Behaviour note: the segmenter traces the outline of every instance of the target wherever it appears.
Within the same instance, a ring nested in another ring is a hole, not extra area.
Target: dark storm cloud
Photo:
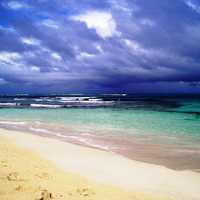
[[[101,1],[93,0],[55,0],[51,1],[43,0],[2,0],[0,4],[0,78],[1,92],[6,88],[11,91],[22,91],[33,92],[39,88],[44,91],[51,92],[57,91],[62,92],[68,91],[72,92],[117,91],[135,92],[139,88],[144,92],[150,88],[159,91],[171,84],[173,88],[187,88],[187,84],[191,87],[200,80],[200,2],[193,0],[168,0],[164,1],[156,0],[147,1],[141,0],[105,0]]]

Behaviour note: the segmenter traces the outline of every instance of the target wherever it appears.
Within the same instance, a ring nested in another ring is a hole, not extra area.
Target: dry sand
[[[46,200],[51,199],[62,200],[77,200],[81,199],[92,200],[112,200],[117,199],[122,200],[154,200],[158,199],[185,200],[200,200],[200,173],[188,171],[176,171],[160,166],[130,160],[122,156],[112,153],[88,148],[56,140],[19,132],[0,130],[0,200]]]

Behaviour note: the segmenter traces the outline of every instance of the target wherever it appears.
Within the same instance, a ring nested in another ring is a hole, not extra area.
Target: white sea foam
[[[0,103],[0,106],[6,106],[10,107],[13,106],[13,107],[17,105],[17,103]]]
[[[104,100],[97,98],[90,98],[89,101],[94,102],[102,101],[101,102]]]
[[[58,99],[66,101],[75,101],[78,100],[76,101],[88,99],[91,97],[79,97],[76,96],[72,97],[59,97],[55,98]]]
[[[34,99],[34,101],[39,102],[45,101],[42,99]]]
[[[10,121],[0,121],[0,124],[5,125],[24,125],[27,123],[25,122]]]
[[[86,140],[85,139],[84,144],[87,145],[91,147],[97,148],[105,150],[109,150],[110,149],[109,146],[97,144],[94,143],[89,141],[90,140]]]
[[[31,107],[36,108],[60,108],[64,106],[61,105],[54,105],[40,104],[30,104]]]
[[[78,140],[80,138],[78,136],[66,135],[64,135],[60,133],[56,133],[56,136],[64,138],[69,138]]]
[[[45,129],[37,128],[30,127],[31,132],[32,131],[45,133],[52,134],[54,133]]]
[[[86,133],[82,133],[81,136],[95,136],[92,134]]]
[[[79,136],[65,135],[58,133],[57,132],[56,136],[66,138],[74,139],[76,141],[83,143],[85,145],[92,147],[101,149],[105,150],[109,150],[110,149],[109,146],[104,145],[96,144],[90,139],[84,138]]]
[[[115,103],[112,101],[104,101],[100,99],[91,99],[87,101],[79,101],[79,103],[90,104],[96,104],[109,105]]]
[[[80,104],[81,106],[81,104],[86,105],[111,105],[115,102],[113,101],[104,101],[100,99],[90,99],[86,100],[58,100],[58,102],[66,104],[70,104],[70,103],[75,105],[79,104],[78,105]]]
[[[22,98],[14,98],[15,101],[19,101],[22,100],[23,101],[28,99]]]

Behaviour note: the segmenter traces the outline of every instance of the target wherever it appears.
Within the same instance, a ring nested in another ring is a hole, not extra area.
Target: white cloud
[[[22,39],[21,37],[22,42],[28,45],[36,45],[36,46],[40,44],[40,41],[36,39],[31,37],[32,38],[23,37]]]
[[[190,0],[188,0],[184,2],[187,4],[188,8],[189,7],[195,11],[196,12],[200,14],[200,6],[194,3]]]
[[[96,30],[97,34],[103,38],[111,37],[115,35],[119,35],[120,34],[116,29],[116,23],[111,14],[107,12],[97,11],[89,11],[84,14],[73,17],[73,19],[78,21],[85,22],[88,28],[93,28]]]
[[[99,52],[102,53],[104,52],[102,46],[99,44],[97,43],[94,45]]]
[[[123,42],[124,42],[126,46],[135,51],[141,51],[142,47],[141,49],[140,45],[136,42],[128,39],[124,39]]]
[[[40,72],[40,68],[35,66],[33,66],[29,69],[31,69],[31,71]]]
[[[53,71],[59,71],[59,68],[55,67],[53,67]]]
[[[0,78],[0,85],[5,85],[3,84],[9,83],[7,81],[2,78]]]
[[[45,19],[47,20],[43,20],[41,24],[50,28],[58,29],[59,27],[58,23],[57,23],[54,21],[50,19]]]
[[[155,25],[155,22],[149,19],[145,18],[143,19],[142,19],[140,23],[143,25],[150,26],[151,27]]]
[[[81,52],[80,54],[75,57],[79,60],[89,59],[95,57],[95,55],[93,54],[89,54],[86,52]]]
[[[30,8],[29,7],[26,3],[17,1],[11,1],[7,3],[7,7],[11,8],[9,9],[17,10],[26,8]]]
[[[137,55],[141,55],[139,56],[143,55],[144,57],[144,55],[148,57],[150,57],[154,55],[160,56],[162,55],[161,51],[159,52],[155,50],[151,49],[146,49],[143,47],[137,42],[133,40],[126,39],[122,39],[123,43],[130,49],[132,54]]]
[[[58,53],[54,52],[52,53],[51,54],[52,58],[59,61],[62,61],[62,58]]]
[[[21,56],[17,53],[15,53],[11,52],[13,53],[7,52],[1,52],[0,55],[0,61],[5,62],[12,63],[21,59]]]
[[[112,6],[113,8],[119,11],[121,11],[127,13],[129,15],[131,15],[132,11],[133,13],[133,8],[130,8],[130,5],[129,7],[126,1],[122,1],[122,0],[121,1],[117,0],[109,0],[109,2]]]
[[[24,73],[24,69],[27,67],[22,63],[23,57],[21,54],[14,52],[10,52],[2,51],[4,52],[0,52],[0,69],[1,73],[6,72],[4,73],[9,73],[13,74],[11,73],[21,72],[23,71]]]
[[[15,32],[15,29],[12,27],[5,27],[1,25],[0,26],[0,30],[8,32]]]

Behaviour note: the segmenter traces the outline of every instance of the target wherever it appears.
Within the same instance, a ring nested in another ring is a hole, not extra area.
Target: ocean
[[[196,95],[140,95],[115,94],[111,95],[65,95],[59,96],[55,95],[47,96],[31,96],[27,95],[15,96],[0,96],[0,128],[23,131],[28,133],[37,134],[46,137],[51,137],[65,141],[100,149],[117,153],[135,160],[163,165],[167,167],[179,170],[190,169],[197,171],[200,169],[200,96]]]

